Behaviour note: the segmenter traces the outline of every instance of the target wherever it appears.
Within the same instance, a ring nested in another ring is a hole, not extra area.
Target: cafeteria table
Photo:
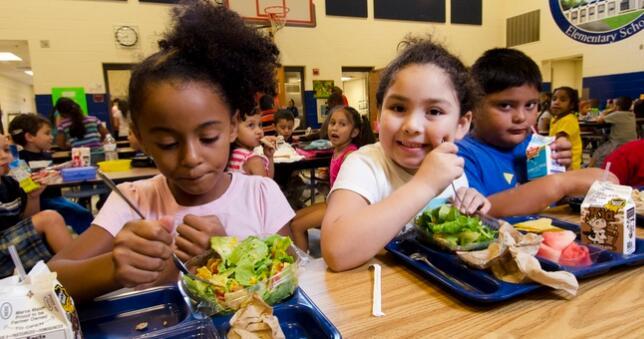
[[[340,273],[331,272],[322,259],[313,260],[303,271],[300,284],[315,303],[340,331],[345,338],[414,338],[421,337],[444,338],[513,338],[517,337],[540,338],[578,338],[595,337],[618,338],[644,338],[644,266],[618,269],[596,277],[581,280],[577,296],[568,301],[549,288],[543,288],[520,297],[499,304],[479,305],[463,302],[399,262],[384,250],[368,263],[352,270]],[[372,298],[372,271],[367,267],[375,263],[382,265],[382,317],[371,316]],[[579,216],[571,211],[568,206],[561,206],[545,212],[550,216],[575,223],[579,222]],[[637,232],[640,237],[644,237],[644,230],[638,227]]]

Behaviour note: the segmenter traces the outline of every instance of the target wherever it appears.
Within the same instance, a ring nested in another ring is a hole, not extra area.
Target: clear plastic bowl
[[[247,301],[252,297],[253,293],[259,293],[270,306],[285,299],[293,294],[298,285],[298,279],[299,267],[302,263],[302,259],[292,245],[288,252],[296,261],[276,274],[252,286],[224,294],[221,300],[213,298],[205,298],[197,292],[187,283],[187,279],[192,279],[188,275],[182,274],[179,282],[182,289],[193,302],[193,309],[209,316],[217,314],[228,313],[236,311]],[[220,257],[214,250],[210,250],[204,254],[191,259],[185,263],[189,271],[195,275],[197,268],[207,265],[208,259]],[[194,275],[194,278],[210,286],[214,292],[215,285]]]

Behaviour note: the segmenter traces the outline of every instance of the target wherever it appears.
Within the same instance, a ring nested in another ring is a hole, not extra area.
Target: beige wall
[[[583,54],[583,75],[589,76],[639,71],[644,70],[644,50],[640,49],[644,34],[607,46],[584,45],[568,38],[557,28],[549,12],[547,1],[539,0],[516,1],[508,0],[485,0],[483,8],[483,26],[436,24],[373,19],[372,1],[368,1],[368,19],[325,16],[325,1],[316,0],[317,25],[316,29],[287,27],[277,34],[276,41],[282,52],[282,64],[287,65],[305,65],[305,89],[312,89],[312,79],[330,79],[340,84],[341,66],[363,66],[384,67],[396,54],[396,45],[407,32],[432,33],[467,64],[471,64],[485,49],[505,45],[505,18],[536,9],[541,9],[542,41],[518,47],[534,58],[536,62]],[[135,0],[125,2],[80,0],[1,0],[0,5],[0,39],[28,40],[34,74],[34,89],[36,94],[47,94],[53,86],[83,86],[88,94],[106,92],[101,63],[134,63],[156,50],[156,40],[165,29],[169,18],[169,5],[139,3]],[[138,26],[142,41],[135,50],[119,49],[114,43],[113,28],[120,23]],[[40,40],[49,40],[51,48],[40,48]],[[314,78],[310,70],[314,67],[320,69],[320,75]],[[450,1],[446,1],[448,21]]]
[[[578,90],[582,88],[582,67],[583,61],[579,58],[576,58],[568,60],[556,60],[551,62],[552,74],[551,86],[553,90],[556,88],[563,86],[568,86]],[[581,95],[581,90],[579,94]]]
[[[2,75],[0,75],[0,107],[3,113],[2,122],[6,130],[8,127],[8,113],[26,113],[35,112],[34,92],[32,86],[23,83]]]

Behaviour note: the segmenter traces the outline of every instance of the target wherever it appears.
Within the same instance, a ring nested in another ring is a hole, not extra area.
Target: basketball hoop
[[[267,16],[270,23],[270,37],[274,38],[276,32],[283,28],[286,24],[288,12],[289,12],[289,8],[284,6],[269,6],[264,9],[264,12]]]

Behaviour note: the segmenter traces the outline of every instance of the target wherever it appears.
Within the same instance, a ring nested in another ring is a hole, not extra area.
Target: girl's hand
[[[274,136],[266,136],[259,140],[263,147],[263,151],[264,155],[268,157],[270,159],[271,157],[272,159],[274,154],[277,147],[277,138]]]
[[[178,226],[176,230],[178,234],[175,239],[176,251],[177,256],[184,262],[195,256],[202,254],[210,248],[210,238],[213,236],[226,236],[225,230],[219,219],[215,215],[207,216],[186,215],[183,220],[183,223]]]
[[[157,221],[139,220],[128,222],[114,239],[112,252],[115,269],[115,280],[125,287],[135,287],[140,285],[153,283],[163,277],[166,270],[173,269],[171,259],[172,249],[171,251],[172,238],[171,234],[172,222],[168,217]]]
[[[476,190],[472,188],[462,187],[457,190],[456,194],[458,198],[454,197],[452,202],[455,207],[459,209],[460,212],[467,215],[471,215],[479,211],[485,214],[488,212],[491,207],[489,200]]]
[[[451,142],[444,142],[434,149],[426,156],[412,180],[416,181],[423,189],[431,190],[433,195],[437,195],[441,192],[454,180],[460,177],[463,173],[464,159],[457,156],[457,146]]]
[[[572,145],[570,141],[565,136],[561,136],[556,138],[555,142],[550,145],[552,151],[552,158],[556,160],[559,164],[568,167],[572,162]]]

